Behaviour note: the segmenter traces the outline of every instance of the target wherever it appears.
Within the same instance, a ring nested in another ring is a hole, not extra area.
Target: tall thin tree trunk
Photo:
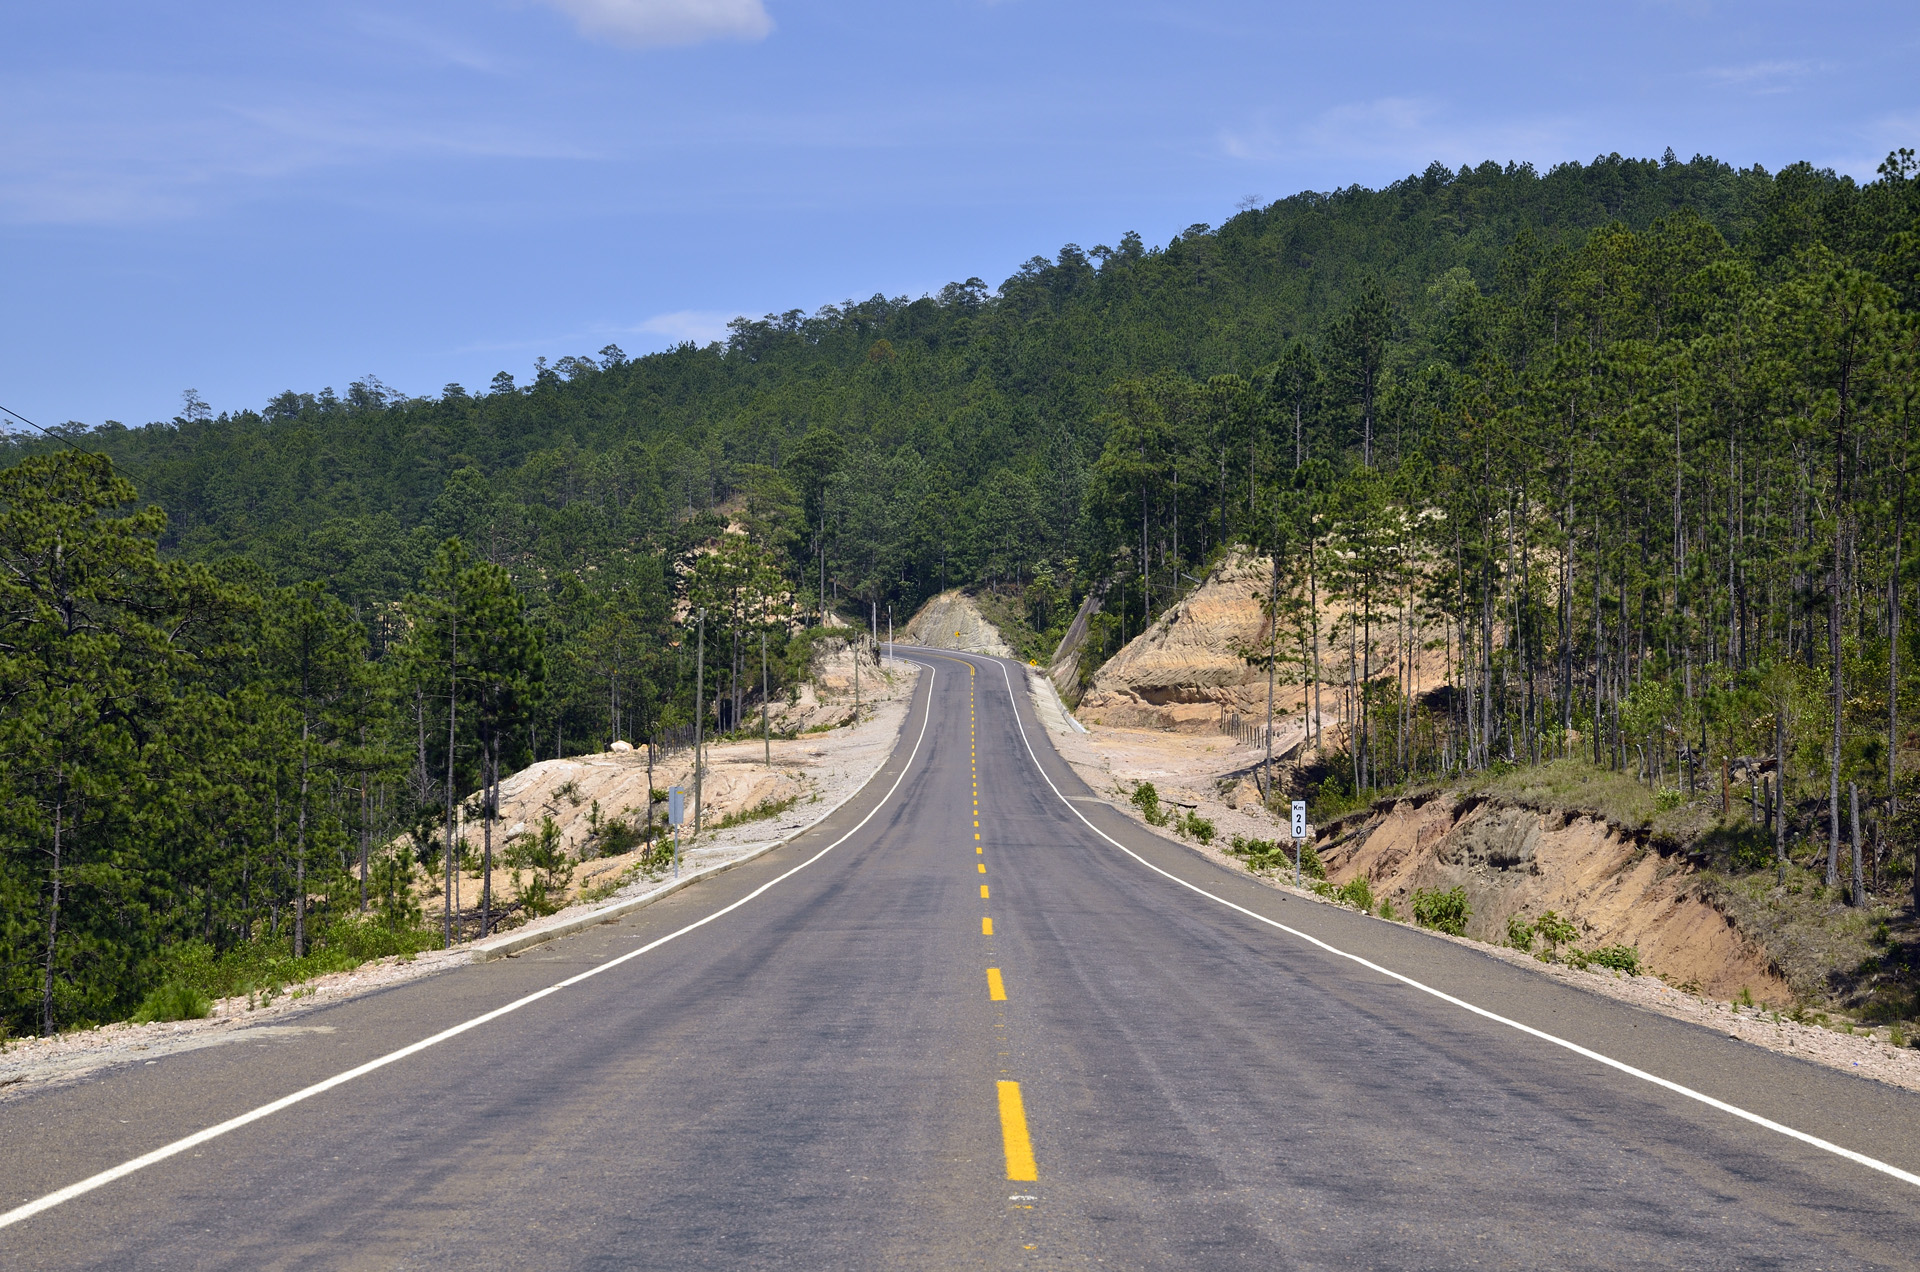
[[[445,797],[445,845],[443,906],[444,946],[451,948],[456,880],[455,855],[455,765],[457,698],[457,615],[458,595],[456,589],[451,608],[450,641],[449,713]]]
[[[1785,704],[1783,700],[1776,703],[1775,722],[1775,802],[1774,829],[1776,859],[1782,879],[1788,858],[1786,845],[1787,833],[1787,760],[1785,714]]]
[[[497,813],[498,783],[498,738],[496,729],[493,736],[486,741],[483,756],[482,792],[483,808],[483,871],[481,940],[491,935],[491,896],[492,828]]]
[[[310,764],[308,749],[310,737],[310,719],[303,710],[301,750],[300,806],[298,810],[296,848],[296,875],[293,940],[293,957],[297,959],[306,956],[306,858]]]
[[[1277,652],[1278,609],[1277,602],[1279,571],[1279,548],[1277,540],[1273,550],[1268,615],[1270,632],[1269,663],[1266,722],[1265,788],[1263,795],[1268,806],[1272,805],[1273,789],[1273,725]]]
[[[1859,793],[1857,784],[1849,781],[1851,864],[1852,906],[1857,909],[1864,909],[1867,903],[1865,888],[1862,854],[1863,844],[1860,828],[1859,811]]]
[[[1831,889],[1838,886],[1838,850],[1840,838],[1840,772],[1842,760],[1844,698],[1840,587],[1840,561],[1836,542],[1836,555],[1830,576],[1829,629],[1829,651],[1832,662],[1832,724],[1830,754],[1829,837],[1824,885]]]
[[[43,982],[42,1018],[42,1035],[51,1037],[54,1031],[53,998],[57,947],[58,925],[62,895],[63,840],[65,800],[61,799],[54,804],[54,827],[48,933]],[[56,789],[64,788],[64,769],[56,771]]]

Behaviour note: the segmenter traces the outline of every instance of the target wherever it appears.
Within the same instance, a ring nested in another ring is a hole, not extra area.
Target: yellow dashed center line
[[[1001,971],[997,968],[987,968],[987,976],[990,1001],[1006,1001],[1007,996]]]
[[[988,885],[982,883],[980,886],[981,895],[982,899],[987,899],[989,894],[988,891]]]
[[[1006,1162],[1006,1178],[1011,1181],[1037,1181],[1037,1173],[1019,1083],[1001,1079],[997,1084],[999,1108]]]
[[[984,874],[986,869],[983,863],[979,863],[977,867],[979,873]]]
[[[988,936],[993,935],[992,918],[983,916],[982,923],[982,934]]]

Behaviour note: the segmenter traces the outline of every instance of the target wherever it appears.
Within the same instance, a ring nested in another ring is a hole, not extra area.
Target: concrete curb
[[[908,710],[903,716],[892,747],[863,782],[809,824],[780,839],[775,840],[734,859],[687,874],[649,892],[609,904],[543,928],[515,931],[472,945],[469,962],[483,963],[502,959],[542,943],[617,920],[683,888],[755,860],[811,832],[863,792],[892,757],[911,712],[911,697]]]

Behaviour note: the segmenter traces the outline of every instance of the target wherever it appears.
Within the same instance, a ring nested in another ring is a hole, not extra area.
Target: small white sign
[[[677,826],[683,822],[685,813],[685,793],[682,788],[676,787],[669,790],[668,795],[668,818],[670,824]]]
[[[1307,804],[1302,800],[1294,800],[1291,804],[1291,835],[1296,839],[1302,839],[1306,837],[1307,826],[1306,817]]]

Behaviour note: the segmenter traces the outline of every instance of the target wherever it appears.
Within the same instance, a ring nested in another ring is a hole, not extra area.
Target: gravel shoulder
[[[1222,782],[1229,775],[1247,773],[1262,760],[1263,750],[1227,737],[1114,727],[1082,722],[1084,731],[1068,727],[1047,686],[1030,675],[1029,693],[1057,751],[1094,792],[1140,827],[1231,870],[1255,875],[1266,886],[1324,904],[1338,904],[1295,886],[1279,872],[1248,872],[1245,863],[1217,846],[1172,837],[1149,824],[1129,800],[1136,782],[1153,781],[1164,801],[1188,807],[1217,825],[1217,845],[1236,835],[1267,840],[1286,839],[1287,829],[1258,803],[1249,783]],[[1672,1018],[1711,1028],[1747,1043],[1910,1090],[1920,1091],[1920,1049],[1892,1046],[1886,1030],[1847,1032],[1817,1023],[1685,992],[1653,977],[1547,963],[1520,951],[1439,933],[1428,933],[1572,986]]]
[[[312,1009],[472,963],[474,941],[449,948],[373,961],[348,971],[313,978],[268,1001],[238,997],[216,1001],[208,1018],[184,1022],[119,1023],[42,1038],[13,1039],[0,1044],[0,1104],[113,1067],[150,1062],[168,1054],[292,1034],[327,1030],[297,1022]],[[805,784],[809,797],[774,819],[750,822],[683,840],[682,871],[709,868],[739,860],[805,832],[861,788],[892,754],[911,704],[920,669],[908,662],[888,665],[884,686],[864,685],[859,723],[773,743],[773,768]],[[515,930],[516,934],[538,932],[612,903],[639,896],[661,885],[662,876],[637,870],[640,853],[583,862],[577,881],[592,897]],[[707,750],[709,773],[766,765],[763,743],[756,740],[715,745]],[[663,765],[661,774],[677,781],[676,769]]]

